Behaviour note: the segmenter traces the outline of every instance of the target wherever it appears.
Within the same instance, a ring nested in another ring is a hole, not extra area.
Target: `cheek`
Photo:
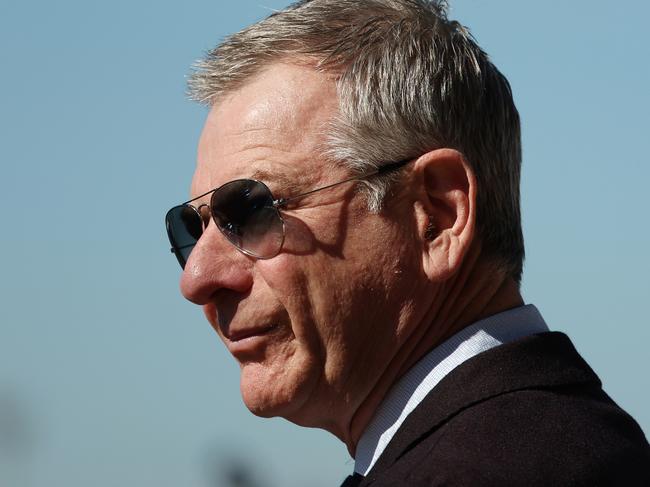
[[[321,371],[325,370],[328,364],[343,346],[343,336],[340,325],[343,321],[345,306],[341,307],[340,281],[332,259],[323,259],[322,253],[311,255],[300,255],[282,254],[275,258],[264,262],[259,262],[257,267],[269,290],[286,310],[297,353],[303,355],[316,365]]]
[[[309,257],[284,253],[272,259],[265,261],[258,261],[256,267],[258,273],[257,277],[263,280],[267,288],[266,292],[272,295],[274,300],[284,308],[289,316],[294,334],[299,337],[303,328],[312,321],[313,317],[311,310],[311,301],[308,287],[311,279],[307,267],[303,265],[309,261]]]
[[[392,244],[393,238],[387,238],[374,228],[351,228],[344,245],[329,248],[329,252],[321,249],[305,254],[296,254],[284,252],[273,259],[257,262],[256,268],[276,298],[287,311],[297,351],[314,363],[327,384],[339,383],[353,368],[363,364],[359,362],[368,348],[384,349],[394,343],[396,330],[400,320],[394,301],[398,301],[394,287],[404,283],[400,261]],[[378,237],[369,242],[366,237],[369,233]]]
[[[313,233],[307,224],[301,220],[288,214],[283,214],[283,218],[285,223],[285,239],[283,244],[282,253],[275,259],[280,258],[294,256],[298,257],[312,255],[317,249],[318,243]]]

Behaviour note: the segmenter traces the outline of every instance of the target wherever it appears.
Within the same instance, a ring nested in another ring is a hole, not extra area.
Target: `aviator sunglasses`
[[[382,166],[374,172],[353,177],[286,198],[276,199],[265,183],[251,179],[239,179],[228,182],[169,210],[165,218],[167,232],[172,250],[183,270],[193,248],[208,225],[210,217],[227,240],[244,254],[260,259],[269,259],[279,254],[285,240],[285,225],[280,209],[284,206],[308,195],[334,187],[348,182],[367,179],[372,176],[385,174],[401,167],[414,159],[408,159]],[[212,193],[209,204],[205,204],[195,207],[191,203],[210,194]]]

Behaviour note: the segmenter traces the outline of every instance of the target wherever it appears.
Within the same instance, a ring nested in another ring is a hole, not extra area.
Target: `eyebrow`
[[[304,174],[294,170],[278,172],[272,171],[262,168],[258,168],[252,172],[249,178],[258,180],[268,185],[273,186],[274,197],[278,197],[281,193],[285,197],[300,192],[310,181]]]
[[[274,198],[291,198],[291,196],[299,193],[304,190],[305,186],[311,184],[310,179],[301,173],[293,169],[285,169],[280,172],[271,171],[263,168],[257,168],[245,179],[251,179],[258,180],[272,187],[273,194]],[[220,185],[181,204],[184,205],[193,202],[211,193],[227,182]]]

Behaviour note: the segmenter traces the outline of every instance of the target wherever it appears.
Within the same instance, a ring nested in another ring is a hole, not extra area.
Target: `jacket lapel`
[[[566,335],[555,331],[532,336],[488,350],[468,360],[456,368],[439,383],[407,418],[395,435],[375,465],[366,477],[362,485],[368,485],[412,447],[439,427],[447,420],[465,408],[495,396],[518,390],[545,387],[553,387],[589,383],[600,386],[600,381],[593,371],[579,355]]]

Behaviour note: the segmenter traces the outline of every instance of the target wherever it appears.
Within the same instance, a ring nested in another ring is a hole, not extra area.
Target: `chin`
[[[257,416],[268,418],[273,417],[282,417],[293,422],[297,422],[309,405],[309,400],[318,381],[318,377],[313,374],[306,373],[308,368],[298,367],[294,364],[290,366],[276,366],[272,366],[262,363],[250,363],[242,365],[241,372],[240,387],[242,398],[247,408]]]

